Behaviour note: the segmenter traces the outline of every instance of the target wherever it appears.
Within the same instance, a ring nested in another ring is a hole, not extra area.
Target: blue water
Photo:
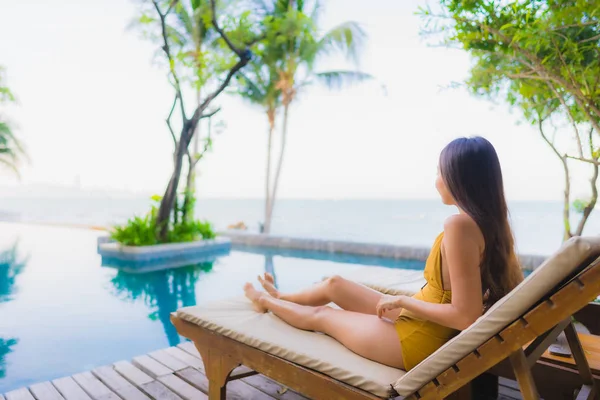
[[[182,340],[169,322],[169,313],[182,306],[199,304],[241,294],[242,283],[253,280],[267,268],[275,273],[278,286],[285,291],[296,290],[311,284],[325,276],[369,265],[378,265],[393,268],[423,269],[423,262],[405,262],[363,257],[338,257],[311,252],[264,252],[259,249],[235,250],[211,263],[140,275],[124,273],[112,268],[102,267],[96,251],[97,233],[89,230],[32,226],[0,222],[0,393],[38,382],[65,376],[176,344]]]

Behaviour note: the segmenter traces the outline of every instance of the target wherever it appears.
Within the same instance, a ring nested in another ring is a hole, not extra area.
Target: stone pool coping
[[[302,238],[241,232],[226,231],[218,232],[220,236],[230,238],[232,245],[239,245],[257,247],[288,249],[348,254],[386,258],[425,261],[429,253],[430,249],[426,247],[401,246],[388,244],[345,241],[321,239]],[[520,254],[519,256],[522,268],[526,270],[534,270],[546,260],[547,256]]]
[[[228,255],[231,249],[231,240],[223,237],[207,240],[200,240],[192,242],[163,244],[148,246],[124,246],[112,240],[107,236],[100,236],[98,240],[98,253],[102,259],[101,266],[106,267],[112,267],[129,273],[145,273],[213,262],[221,256]]]

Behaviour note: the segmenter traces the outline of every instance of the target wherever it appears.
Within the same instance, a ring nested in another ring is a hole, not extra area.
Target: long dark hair
[[[485,310],[509,292],[524,279],[514,248],[514,240],[508,218],[508,209],[505,198],[501,168],[496,151],[489,141],[481,137],[455,139],[444,148],[440,156],[440,173],[449,191],[459,208],[469,215],[478,225],[484,237],[485,247],[480,267]]]

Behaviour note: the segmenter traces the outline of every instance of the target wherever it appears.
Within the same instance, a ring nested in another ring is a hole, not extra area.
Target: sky
[[[368,37],[359,68],[377,77],[377,82],[333,92],[317,87],[306,88],[290,111],[289,134],[280,189],[282,198],[435,198],[434,183],[439,153],[446,143],[459,136],[482,135],[494,143],[502,163],[508,200],[561,200],[563,188],[562,166],[534,128],[523,122],[518,110],[510,110],[505,104],[474,97],[462,88],[448,88],[451,83],[465,80],[472,60],[463,50],[443,48],[419,34],[424,22],[414,13],[427,2],[420,0],[326,0],[321,26],[325,30],[350,19],[361,23]],[[31,162],[23,167],[20,182],[7,171],[0,171],[0,183],[6,195],[33,188],[80,187],[88,192],[97,190],[143,194],[162,193],[171,174],[173,145],[164,121],[174,94],[167,82],[165,70],[152,63],[155,48],[127,27],[137,11],[133,0],[19,0],[0,0],[0,65],[6,66],[8,82],[20,104],[5,111],[18,126],[17,132],[26,145]],[[200,165],[199,194],[213,198],[256,198],[263,197],[267,123],[264,111],[230,95],[216,99],[226,128],[215,138],[213,151]],[[587,170],[576,171],[573,193],[577,196],[586,196]],[[337,58],[321,63],[321,70],[348,66]]]

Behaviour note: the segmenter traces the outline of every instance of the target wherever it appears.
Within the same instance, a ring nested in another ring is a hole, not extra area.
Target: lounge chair
[[[569,239],[558,251],[539,267],[521,284],[498,302],[482,317],[414,368],[408,372],[382,365],[358,356],[333,339],[323,334],[295,329],[270,313],[262,314],[254,312],[249,301],[240,297],[203,306],[181,308],[170,318],[180,334],[192,340],[202,356],[209,381],[209,399],[225,399],[226,386],[230,372],[239,365],[243,365],[313,399],[374,399],[401,396],[408,400],[427,399],[441,399],[453,394],[457,398],[468,398],[470,381],[509,357],[524,399],[539,399],[530,368],[559,333],[565,329],[585,383],[577,399],[594,399],[597,394],[593,379],[577,337],[572,328],[570,316],[600,295],[600,237]]]

